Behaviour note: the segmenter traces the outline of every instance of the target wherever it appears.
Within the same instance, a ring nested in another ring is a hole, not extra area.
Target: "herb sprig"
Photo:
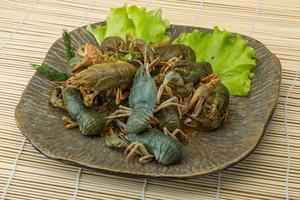
[[[68,61],[75,56],[74,49],[72,46],[70,33],[66,30],[68,29],[63,29],[63,31],[62,35],[64,43],[65,49],[65,51],[67,58]]]
[[[46,76],[49,80],[56,81],[66,81],[68,78],[67,74],[63,72],[60,72],[53,68],[48,66],[35,64],[32,64],[32,66],[37,72]]]

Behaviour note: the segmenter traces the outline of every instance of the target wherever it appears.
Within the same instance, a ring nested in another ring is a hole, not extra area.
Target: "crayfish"
[[[200,85],[195,91],[187,106],[186,111],[188,114],[191,110],[191,113],[187,115],[189,116],[185,121],[185,125],[207,131],[215,129],[219,127],[223,122],[226,118],[227,114],[227,108],[229,104],[229,93],[228,89],[224,86],[216,76],[212,74],[205,79],[209,82]]]
[[[191,62],[195,62],[196,60],[196,56],[194,51],[188,46],[181,44],[168,44],[160,46],[154,48],[154,53],[155,57],[159,57],[160,59],[160,65],[164,67],[161,68],[161,72],[165,72],[172,68],[181,63]]]
[[[122,90],[128,88],[132,82],[135,75],[136,69],[134,66],[126,62],[120,61],[112,63],[104,63],[95,65],[88,68],[75,75],[66,81],[71,86],[79,87],[81,92],[84,97],[84,104],[89,107],[93,106],[93,101],[96,96],[102,91],[106,91],[112,89],[117,88],[117,92],[116,99],[117,104],[126,98],[122,94]]]
[[[81,98],[80,92],[77,88],[68,87],[64,88],[60,88],[62,94],[63,100],[59,98],[59,88],[55,88],[52,92],[51,97],[51,103],[55,106],[66,110],[70,114],[71,118],[67,117],[63,117],[63,119],[67,124],[66,128],[73,128],[78,127],[83,135],[91,136],[96,135],[100,135],[102,131],[109,121],[105,117],[105,116],[90,108],[85,107]],[[76,122],[72,121],[73,118]]]
[[[182,149],[181,145],[179,141],[165,134],[159,130],[154,128],[146,128],[143,132],[136,134],[129,134],[125,136],[121,136],[116,133],[116,129],[112,130],[110,127],[109,132],[110,132],[105,138],[105,142],[107,146],[115,148],[121,148],[125,149],[126,161],[132,158],[136,154],[140,155],[139,162],[144,163],[150,162],[154,158],[159,162],[165,165],[173,164],[177,162],[181,159],[182,155]],[[126,126],[125,124],[119,121],[118,126],[125,128]]]

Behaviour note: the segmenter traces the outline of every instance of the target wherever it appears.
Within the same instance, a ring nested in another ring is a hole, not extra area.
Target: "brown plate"
[[[252,82],[251,93],[250,97],[232,97],[230,101],[228,120],[224,125],[214,132],[195,134],[189,144],[184,145],[183,150],[184,156],[180,163],[169,166],[164,166],[155,162],[142,165],[135,160],[126,163],[123,152],[106,147],[103,140],[97,137],[90,138],[82,135],[77,129],[71,130],[66,130],[65,125],[61,119],[65,112],[52,107],[49,103],[50,88],[55,84],[41,75],[36,73],[32,78],[25,90],[17,107],[15,115],[17,123],[22,132],[32,144],[37,149],[48,157],[108,172],[115,172],[156,177],[186,177],[205,174],[226,168],[240,161],[252,152],[260,142],[265,132],[277,102],[279,91],[281,68],[279,60],[260,42],[247,36],[243,36],[255,50],[257,57],[257,67],[254,71],[255,75]],[[67,63],[64,52],[63,42],[60,38],[52,46],[48,52],[43,64],[50,65],[59,70],[63,70]],[[92,36],[85,31],[85,27],[81,27],[71,32],[72,40],[74,47],[78,47],[88,42],[96,44]],[[193,31],[194,27],[189,27],[172,25],[168,33],[173,38],[177,37],[180,33]],[[203,31],[212,31],[208,29],[196,28]]]

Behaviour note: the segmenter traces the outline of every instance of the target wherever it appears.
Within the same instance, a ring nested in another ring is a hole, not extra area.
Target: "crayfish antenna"
[[[147,74],[150,75],[150,72],[152,68],[154,69],[156,64],[160,61],[160,59],[158,56],[156,59],[152,60],[151,59],[150,57],[150,61],[151,61],[149,64],[148,59],[147,53],[148,47],[149,44],[147,43],[145,47],[144,56],[144,64],[146,71]]]
[[[149,75],[150,74],[149,69],[149,65],[148,61],[147,54],[148,43],[146,43],[144,53],[144,64],[146,71],[147,74]]]
[[[154,66],[159,62],[160,58],[158,57],[155,59],[149,64],[148,61],[147,52],[148,46],[148,42],[145,47],[144,54],[144,62],[143,60],[144,64],[139,60],[131,60],[138,63],[142,66],[140,67],[144,67],[145,69],[146,74],[149,75],[150,75],[150,69]]]

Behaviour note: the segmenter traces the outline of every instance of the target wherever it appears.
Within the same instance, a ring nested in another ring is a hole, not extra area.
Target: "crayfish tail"
[[[128,118],[126,125],[126,129],[128,134],[137,134],[143,131],[150,126],[151,117],[153,117],[153,115],[152,111],[148,108],[138,108],[140,109],[133,110],[133,111],[132,115]]]

